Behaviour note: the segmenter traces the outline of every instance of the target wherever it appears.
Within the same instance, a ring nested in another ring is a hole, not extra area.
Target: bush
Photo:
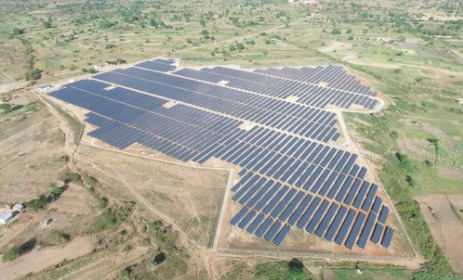
[[[72,172],[68,170],[60,176],[60,179],[65,183],[73,182],[77,183],[82,184],[82,179],[80,175],[81,174],[75,173],[77,172]]]
[[[47,205],[48,201],[44,194],[40,195],[38,199],[34,199],[29,201],[25,203],[26,207],[32,209],[36,211],[43,208]]]
[[[438,107],[438,105],[432,102],[428,101],[423,101],[422,100],[421,105],[426,108],[437,109]]]
[[[3,254],[3,262],[7,262],[12,261],[20,257],[21,256],[21,252],[18,247],[15,247],[7,251]]]
[[[129,271],[124,269],[125,270],[121,271],[120,277],[123,279],[127,279],[130,275]]]
[[[55,183],[50,183],[49,185],[51,193],[54,196],[59,196],[63,193],[63,189],[58,187]]]
[[[4,104],[0,104],[0,110],[1,110],[5,113],[7,113],[11,111],[11,105],[7,103],[2,103]]]
[[[312,279],[312,278],[308,271],[304,267],[300,261],[294,259],[290,262],[270,262],[259,264],[255,267],[254,279],[265,280],[301,280]]]
[[[105,47],[105,49],[112,49],[116,48],[116,45],[114,44],[107,44]]]
[[[132,211],[135,204],[134,202],[125,202],[124,205],[114,210],[110,208],[106,208],[103,212],[98,218],[95,223],[96,230],[101,231],[106,229],[113,228],[119,223],[123,222],[129,216]]]
[[[42,246],[46,246],[64,244],[70,241],[71,240],[71,236],[67,233],[59,230],[53,229],[52,229],[46,233],[41,239],[40,237],[40,243]]]
[[[106,207],[108,203],[108,199],[106,197],[102,196],[100,197],[98,197],[98,204],[101,209],[107,208]]]
[[[410,187],[416,187],[417,185],[416,179],[411,175],[406,175],[406,181]]]
[[[414,168],[414,166],[413,162],[407,155],[399,153],[396,153],[396,156],[400,163],[399,164],[400,167],[406,170],[410,170]]]
[[[3,254],[3,261],[5,262],[12,261],[18,258],[22,255],[31,251],[35,246],[37,242],[35,238],[31,238],[26,242],[19,246],[17,246],[7,251]]]
[[[245,43],[249,45],[255,45],[256,44],[254,40],[247,40]]]
[[[123,64],[127,62],[126,60],[121,58],[117,58],[116,61],[118,64]]]
[[[340,29],[338,28],[333,28],[332,32],[331,33],[331,34],[336,35],[338,35],[342,33]]]

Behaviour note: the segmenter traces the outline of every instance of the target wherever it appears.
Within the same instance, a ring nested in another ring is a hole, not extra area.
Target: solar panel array
[[[378,186],[365,179],[367,169],[357,163],[358,155],[329,145],[340,136],[336,128],[336,114],[323,109],[322,103],[305,102],[305,93],[300,91],[298,101],[287,101],[279,94],[293,89],[276,89],[267,92],[261,87],[251,90],[251,86],[268,83],[258,78],[286,81],[306,85],[317,80],[296,76],[271,77],[270,74],[282,76],[285,72],[263,74],[220,67],[200,70],[183,69],[171,74],[174,61],[159,59],[138,64],[134,67],[96,75],[92,80],[77,81],[49,95],[88,110],[86,121],[96,127],[89,135],[121,149],[138,143],[185,162],[195,162],[201,164],[212,158],[217,158],[240,167],[239,180],[232,188],[232,200],[243,207],[230,220],[231,224],[277,246],[281,244],[294,227],[352,250],[354,244],[363,249],[369,241],[387,248],[391,243],[393,231],[386,223],[390,211],[378,195]],[[372,94],[339,92],[335,98],[342,98],[351,94],[373,98]],[[215,84],[223,79],[242,85],[236,88]],[[311,96],[325,96],[320,93],[306,93]],[[313,74],[331,72],[318,70]],[[254,124],[244,130],[244,124]],[[301,70],[290,69],[294,74]]]
[[[200,70],[182,69],[174,73],[182,76],[214,83],[225,81],[227,82],[227,87],[239,89],[257,93],[264,95],[285,99],[289,97],[296,98],[298,103],[304,104],[320,108],[324,108],[330,105],[343,108],[349,108],[353,105],[361,106],[366,109],[373,109],[379,104],[378,100],[374,98],[377,94],[368,87],[361,85],[359,80],[345,72],[342,67],[334,66],[311,68],[306,67],[298,69],[291,68],[260,70],[256,70],[255,73],[218,66],[213,68],[204,68]],[[330,81],[327,86],[318,85],[322,81]]]

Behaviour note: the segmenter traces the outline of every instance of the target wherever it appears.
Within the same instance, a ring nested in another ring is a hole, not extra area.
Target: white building
[[[13,214],[12,212],[8,212],[6,213],[1,216],[0,217],[0,224],[6,224],[13,218]]]
[[[24,210],[24,205],[20,204],[15,204],[12,209],[15,211],[22,212],[20,211]]]

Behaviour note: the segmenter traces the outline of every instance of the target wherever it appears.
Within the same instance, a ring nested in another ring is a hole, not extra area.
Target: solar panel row
[[[286,67],[281,69],[276,69],[272,68],[264,70],[256,70],[256,72],[263,73],[270,75],[288,78],[289,79],[313,84],[317,84],[321,82],[326,82],[327,86],[353,92],[374,96],[377,94],[369,88],[371,87],[361,85],[361,81],[354,76],[347,74],[345,70],[341,67],[331,65],[326,67],[319,66],[315,68],[301,67],[303,68],[290,68]]]
[[[205,68],[200,70],[184,69],[175,72],[175,74],[200,80],[216,83],[223,81],[227,81],[227,86],[261,94],[285,99],[289,97],[297,97],[297,102],[303,104],[323,108],[330,104],[344,108],[349,108],[354,104],[362,106],[368,109],[372,109],[379,103],[375,100],[359,91],[351,91],[339,90],[335,88],[327,87],[314,84],[308,84],[305,82],[284,79],[280,76],[261,75],[262,72],[251,73],[247,71],[233,69],[222,67],[216,67],[214,68]]]
[[[143,68],[150,70],[160,71],[163,72],[167,72],[175,70],[176,68],[175,66],[165,62],[167,61],[165,60],[156,60],[152,61],[147,61],[139,63],[134,66],[138,67]]]

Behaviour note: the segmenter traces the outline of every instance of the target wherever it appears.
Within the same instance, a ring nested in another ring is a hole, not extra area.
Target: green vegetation
[[[50,191],[53,196],[60,196],[64,191],[64,190],[56,185],[56,183],[50,183],[49,188],[50,186]]]
[[[37,242],[35,238],[30,239],[24,243],[18,246],[16,246],[8,250],[4,253],[2,258],[3,262],[7,262],[12,261],[29,252],[34,248]]]
[[[3,113],[9,113],[11,110],[11,105],[7,103],[3,103],[1,104],[0,105],[0,111],[1,109]]]
[[[41,236],[39,238],[38,243],[42,246],[51,246],[63,244],[68,243],[71,239],[71,235],[61,230],[53,229],[51,229]]]
[[[12,261],[20,257],[21,256],[21,252],[19,248],[18,247],[14,247],[7,251],[3,254],[3,262],[7,262]]]
[[[40,209],[43,209],[48,203],[49,202],[45,195],[41,194],[38,199],[33,199],[25,203],[26,207],[32,209],[36,211]]]
[[[122,206],[111,208],[105,208],[102,213],[97,219],[95,223],[95,229],[98,231],[114,228],[118,224],[126,220],[132,211],[134,206],[135,206],[135,202],[129,201],[131,202],[125,202]]]
[[[176,243],[178,238],[178,233],[172,229],[171,225],[163,225],[162,221],[156,221],[148,223],[148,228],[148,232],[158,246],[167,252],[171,252],[175,251],[176,247]]]
[[[71,170],[67,170],[61,174],[60,179],[61,180],[66,184],[73,182],[78,184],[82,184],[83,182],[81,175],[79,173],[70,171]]]
[[[312,279],[312,277],[308,271],[304,267],[301,261],[294,259],[289,262],[269,262],[256,265],[254,275],[254,279],[259,280],[305,280]]]
[[[462,209],[458,209],[456,206],[451,203],[450,202],[450,206],[454,214],[463,226],[463,218],[462,213],[463,213]]]

